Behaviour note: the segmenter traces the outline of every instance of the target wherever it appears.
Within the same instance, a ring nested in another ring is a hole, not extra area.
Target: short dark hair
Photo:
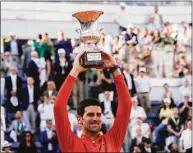
[[[89,106],[99,106],[101,108],[100,102],[98,100],[91,98],[87,98],[83,100],[82,100],[79,105],[77,111],[77,115],[83,116],[84,114],[84,109]]]

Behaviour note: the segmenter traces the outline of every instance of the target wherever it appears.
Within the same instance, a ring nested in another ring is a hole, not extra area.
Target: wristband
[[[110,73],[112,73],[120,67],[117,65],[116,65],[111,68],[110,69]]]

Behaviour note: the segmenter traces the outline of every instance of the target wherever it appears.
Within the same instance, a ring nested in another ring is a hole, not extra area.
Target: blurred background
[[[191,52],[192,44],[192,18],[191,13],[192,5],[192,1],[134,1],[120,2],[111,0],[75,2],[71,0],[64,2],[60,1],[40,2],[1,2],[1,65],[0,69],[1,77],[1,147],[2,151],[25,152],[40,152],[44,153],[51,152],[60,152],[55,127],[53,112],[53,107],[55,98],[63,82],[69,73],[73,65],[74,58],[84,45],[80,40],[80,38],[76,30],[80,28],[80,24],[77,19],[71,16],[76,12],[88,10],[99,10],[105,13],[98,18],[98,30],[102,28],[100,32],[101,37],[97,47],[102,48],[113,56],[119,65],[124,76],[130,93],[132,97],[133,105],[130,121],[121,152],[155,152],[155,149],[160,152],[187,152],[192,150],[191,139],[192,101],[191,81],[192,73],[192,56]],[[116,111],[118,106],[116,89],[114,85],[113,77],[108,70],[100,70],[92,69],[87,72],[80,74],[69,100],[68,110],[73,132],[79,137],[81,134],[81,127],[77,125],[76,116],[76,109],[80,101],[87,97],[92,97],[98,99],[104,108],[103,117],[103,125],[101,131],[104,135],[110,129],[116,116]],[[110,108],[105,108],[108,102],[112,104]],[[47,136],[48,130],[52,131],[52,135]],[[177,122],[172,120],[172,117],[176,118]]]

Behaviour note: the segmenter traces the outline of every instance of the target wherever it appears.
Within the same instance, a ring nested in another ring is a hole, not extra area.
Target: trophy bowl
[[[79,33],[80,39],[84,44],[86,49],[86,50],[82,57],[81,58],[80,62],[83,67],[92,68],[96,68],[104,65],[103,57],[101,51],[102,50],[97,49],[96,44],[99,42],[100,38],[100,30],[97,29],[97,20],[102,13],[103,15],[103,12],[101,11],[81,11],[83,12],[78,12],[72,15],[72,16],[77,18],[80,23],[81,29],[79,29],[75,30]]]

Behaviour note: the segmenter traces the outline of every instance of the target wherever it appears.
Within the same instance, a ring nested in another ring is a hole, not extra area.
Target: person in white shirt
[[[180,139],[180,152],[182,152],[191,153],[192,151],[192,121],[190,118],[187,122],[187,127],[182,133]]]
[[[184,97],[187,95],[189,95],[190,99],[189,100],[191,101],[192,94],[191,93],[191,86],[189,84],[189,80],[186,78],[183,79],[183,84],[180,88],[179,86],[180,98],[180,99],[179,103],[184,102]]]
[[[128,23],[127,22],[127,17],[126,8],[126,4],[123,2],[121,2],[120,5],[120,11],[117,15],[115,21],[115,23],[117,23],[119,27],[119,33],[124,32],[122,31],[126,31],[126,27]]]
[[[137,119],[139,116],[142,120],[143,122],[147,117],[147,116],[143,107],[139,106],[138,105],[138,97],[136,96],[134,97],[132,97],[132,105],[130,117],[130,121],[129,125],[132,129],[132,125],[133,126],[136,124],[137,120]]]
[[[145,109],[146,113],[149,112],[151,112],[151,103],[149,98],[149,94],[151,90],[151,86],[150,79],[146,74],[146,68],[144,67],[140,67],[139,70],[139,76],[134,79],[135,81],[137,92],[139,97],[140,105]]]
[[[45,96],[44,97],[44,101],[43,103],[38,105],[38,111],[40,114],[40,120],[41,118],[40,127],[41,131],[43,131],[46,127],[46,120],[52,120],[54,125],[55,125],[54,122],[55,124],[54,120],[54,116],[53,109],[54,105],[55,104],[51,103],[51,99],[49,97]]]
[[[155,21],[154,22],[157,30],[162,31],[163,27],[163,20],[162,15],[161,15],[158,13],[159,9],[156,5],[154,8],[154,14],[150,15],[150,17],[153,17]]]
[[[136,118],[136,124],[131,128],[131,132],[129,133],[131,133],[131,137],[133,140],[136,136],[136,129],[139,127],[141,127],[142,131],[142,135],[147,138],[149,138],[151,135],[151,130],[149,125],[147,124],[149,123],[143,123],[143,121],[141,117],[140,116]]]

